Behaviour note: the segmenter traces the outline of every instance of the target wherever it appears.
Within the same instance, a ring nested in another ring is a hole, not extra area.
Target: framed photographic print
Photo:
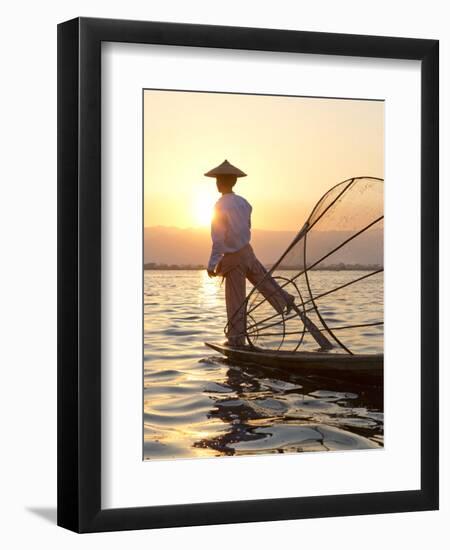
[[[58,26],[58,525],[79,532],[87,532],[426,510],[438,508],[438,41],[234,27],[78,18]]]

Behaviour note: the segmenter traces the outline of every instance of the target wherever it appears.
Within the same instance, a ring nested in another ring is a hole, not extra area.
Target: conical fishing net
[[[251,290],[242,306],[246,312],[246,339],[250,345],[272,350],[303,351],[332,348],[330,352],[365,353],[381,353],[383,345],[383,179],[369,177],[357,177],[340,183],[329,190],[318,202],[298,234],[276,263],[268,269],[266,277],[274,279],[273,295],[262,295],[259,284]],[[295,297],[295,307],[278,312],[271,304],[274,295],[287,297],[283,290]]]

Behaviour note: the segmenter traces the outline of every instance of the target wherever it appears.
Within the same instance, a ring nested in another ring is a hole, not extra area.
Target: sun
[[[195,197],[193,208],[193,215],[195,222],[197,226],[209,226],[211,222],[213,214],[214,209],[214,205],[217,199],[216,194],[208,193],[198,193]]]

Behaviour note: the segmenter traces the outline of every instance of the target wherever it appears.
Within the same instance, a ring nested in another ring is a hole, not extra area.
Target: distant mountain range
[[[188,265],[207,265],[211,248],[211,240],[209,228],[194,228],[182,229],[173,227],[155,226],[144,228],[144,263]],[[376,229],[364,233],[360,236],[331,256],[323,263],[335,265],[339,263],[350,264],[372,265],[376,264],[383,265],[383,229]],[[251,243],[260,261],[265,265],[272,265],[292,241],[297,233],[293,231],[274,231],[253,229]],[[312,234],[307,248],[309,261],[315,261],[348,237],[350,233],[342,231],[323,231]],[[290,254],[283,263],[287,266],[300,264],[300,251],[296,249],[294,254]]]

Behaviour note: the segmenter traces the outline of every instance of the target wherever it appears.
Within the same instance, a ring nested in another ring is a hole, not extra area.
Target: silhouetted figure
[[[256,257],[250,244],[251,234],[251,216],[252,208],[246,199],[234,193],[233,188],[238,178],[247,176],[242,171],[225,160],[223,163],[205,174],[205,176],[216,178],[217,188],[222,195],[215,205],[214,214],[211,225],[212,249],[207,270],[210,277],[221,275],[225,278],[225,293],[228,322],[226,334],[229,346],[238,347],[245,345],[245,309],[242,305],[246,296],[246,278],[257,287],[278,313],[289,310],[293,307],[295,298],[279,286]]]

